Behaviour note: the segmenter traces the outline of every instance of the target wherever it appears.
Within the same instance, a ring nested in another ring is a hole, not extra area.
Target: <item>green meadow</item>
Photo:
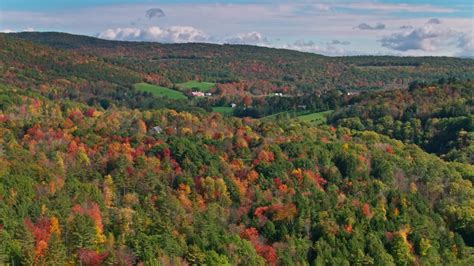
[[[333,112],[332,110],[328,111],[318,112],[313,113],[305,112],[296,112],[290,111],[282,112],[270,115],[262,118],[262,120],[269,121],[275,119],[279,116],[283,115],[288,117],[292,117],[301,121],[306,122],[317,124],[317,125],[326,123],[327,116]]]
[[[207,82],[191,81],[187,81],[189,82],[175,84],[178,86],[178,87],[186,89],[196,89],[203,92],[207,92],[211,90],[211,89],[215,87],[215,83]]]
[[[320,125],[318,124],[322,124],[326,123],[327,117],[327,116],[333,112],[334,111],[325,111],[323,112],[319,112],[307,114],[302,114],[297,116],[297,119],[301,120],[301,121],[314,123]]]
[[[170,99],[177,99],[175,100],[183,99],[187,99],[187,97],[181,92],[164,87],[150,84],[146,83],[138,83],[134,85],[135,88],[140,91],[152,93],[154,96],[159,97],[166,97]]]
[[[224,115],[232,115],[233,113],[233,108],[231,107],[213,107],[212,110],[214,112],[220,113]]]

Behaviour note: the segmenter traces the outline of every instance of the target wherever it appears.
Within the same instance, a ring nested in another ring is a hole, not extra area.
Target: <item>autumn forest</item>
[[[377,56],[331,57],[288,50],[245,45],[183,44],[113,41],[55,32],[0,33],[0,265],[474,265],[474,60],[449,57],[411,57]]]

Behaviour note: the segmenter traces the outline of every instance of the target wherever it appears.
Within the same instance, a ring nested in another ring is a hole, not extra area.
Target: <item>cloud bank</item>
[[[254,32],[239,34],[236,36],[228,38],[225,39],[224,42],[230,44],[242,44],[263,45],[268,45],[269,43],[268,39],[258,32]]]
[[[431,52],[436,51],[443,46],[449,45],[458,35],[458,33],[450,29],[445,29],[437,28],[430,26],[425,26],[409,31],[394,33],[388,36],[383,37],[380,41],[383,47],[398,51],[420,50],[425,51],[429,51]]]
[[[461,35],[458,41],[458,45],[457,45],[461,50],[457,55],[457,56],[474,58],[474,32],[469,32],[471,33],[465,33]]]
[[[197,42],[205,42],[209,40],[209,36],[200,30],[190,26],[174,26],[167,28],[163,28],[156,26],[151,26],[143,29],[130,27],[125,28],[107,29],[96,36],[100,38],[111,40],[134,41],[142,41],[157,42],[174,43]]]
[[[453,50],[457,48],[458,51],[453,54],[454,56],[469,57],[474,57],[474,34],[471,32],[464,32],[445,27],[438,26],[442,23],[430,21],[425,25],[415,28],[403,28],[407,31],[398,32],[382,37],[379,41],[383,47],[396,51],[406,52],[411,51],[438,52],[444,50]]]
[[[355,55],[360,53],[354,51],[343,49],[337,45],[346,45],[345,42],[334,40],[332,42],[324,44],[318,44],[313,41],[298,40],[292,43],[285,44],[277,48],[289,49],[298,51],[307,52],[321,54],[332,56],[338,56]]]
[[[108,29],[96,35],[99,38],[110,40],[133,41],[164,42],[162,43],[181,43],[200,42],[217,43],[242,44],[268,46],[270,44],[269,40],[260,33],[255,31],[247,33],[238,34],[234,36],[226,37],[222,37],[212,36],[197,28],[190,26],[174,26],[166,28],[157,26],[152,26],[148,27],[142,28],[131,27]]]
[[[346,46],[352,43],[348,41],[334,40],[329,42],[319,44],[312,41],[298,40],[291,43],[275,44],[268,38],[260,33],[255,31],[246,33],[237,34],[233,36],[224,37],[214,36],[210,35],[199,29],[188,26],[175,26],[167,28],[163,28],[156,26],[152,26],[143,29],[130,27],[125,28],[107,29],[96,36],[99,38],[111,40],[134,41],[143,41],[169,43],[180,43],[201,42],[221,44],[236,44],[253,45],[270,47],[288,49],[334,56],[360,54],[355,52],[344,49],[340,46]]]

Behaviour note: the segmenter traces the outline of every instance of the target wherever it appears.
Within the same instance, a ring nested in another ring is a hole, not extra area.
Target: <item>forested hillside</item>
[[[334,124],[360,130],[372,130],[409,143],[414,143],[428,151],[442,156],[447,159],[473,164],[474,160],[474,83],[457,83],[446,84],[442,79],[440,83],[431,85],[414,83],[408,90],[400,90],[361,96],[357,99],[353,99],[358,103],[343,108],[332,115],[331,119]]]
[[[24,89],[28,89],[38,91],[48,98],[57,100],[64,99],[69,99],[87,103],[91,105],[99,105],[106,109],[113,104],[133,108],[148,109],[152,108],[167,107],[180,110],[192,107],[192,103],[171,100],[165,98],[155,99],[148,94],[135,90],[133,84],[146,80],[144,74],[106,62],[101,58],[89,54],[55,49],[12,38],[4,34],[0,34],[0,82]]]
[[[441,80],[465,81],[474,79],[474,60],[468,59],[429,57],[396,57],[382,56],[332,57],[286,50],[237,45],[192,44],[167,44],[107,41],[90,37],[58,33],[25,33],[1,35],[1,43],[3,54],[3,79],[9,84],[19,85],[22,80],[25,85],[33,84],[51,87],[64,91],[61,96],[91,103],[101,103],[105,107],[112,103],[140,109],[164,107],[181,110],[190,110],[197,107],[211,111],[212,107],[227,107],[234,103],[238,106],[232,113],[237,116],[251,116],[257,118],[303,107],[307,110],[319,111],[335,109],[345,104],[341,94],[383,90],[406,89],[413,82],[437,82]],[[135,90],[133,85],[140,81],[176,90],[180,83],[194,80],[214,82],[215,86],[209,91],[213,97],[192,98],[188,101],[177,101],[167,98],[151,99],[148,94]],[[12,67],[6,67],[13,58]],[[78,89],[88,92],[77,93]],[[64,84],[64,79],[70,83]]]
[[[412,81],[417,80],[436,81],[441,78],[456,77],[460,79],[474,78],[473,60],[467,59],[431,57],[399,57],[379,56],[337,57],[333,58],[309,53],[242,45],[184,44],[163,44],[140,42],[122,42],[101,40],[96,38],[58,33],[30,33],[26,32],[12,35],[19,38],[57,48],[61,48],[93,54],[111,63],[141,72],[156,76],[160,83],[167,86],[171,83],[183,82],[195,79],[223,83],[235,83],[256,80],[265,81],[277,86],[288,86],[297,93],[318,90],[345,89],[349,90],[406,87]]]
[[[401,264],[424,263],[467,263],[470,252],[463,242],[473,240],[473,191],[470,179],[474,170],[471,166],[446,163],[412,145],[406,145],[371,132],[352,134],[345,129],[313,128],[297,123],[263,123],[256,120],[224,119],[217,114],[200,116],[163,110],[141,112],[114,108],[108,110],[94,109],[75,102],[55,102],[8,87],[3,87],[1,125],[1,227],[2,257],[5,261],[42,264],[75,261],[87,264],[111,262],[132,263],[140,261],[151,263],[207,263],[212,265],[233,264],[280,264],[312,262],[339,265],[347,263]],[[160,134],[151,129],[159,125],[164,131]]]
[[[13,265],[474,265],[474,179],[472,126],[474,61],[452,58],[352,57],[336,58],[260,47],[200,44],[161,44],[114,42],[79,36],[55,33],[0,34],[0,264]],[[198,90],[206,96],[193,96]]]

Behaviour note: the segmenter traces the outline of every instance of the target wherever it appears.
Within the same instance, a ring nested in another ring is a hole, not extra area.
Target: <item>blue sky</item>
[[[323,1],[299,0],[261,0],[257,1],[245,0],[222,1],[200,0],[135,0],[103,0],[99,1],[87,0],[78,1],[66,0],[0,0],[0,32],[25,31],[59,31],[94,36],[107,39],[139,41],[237,43],[292,49],[329,55],[382,54],[407,55],[464,56],[474,57],[474,0],[417,0],[409,1],[393,0],[365,1],[343,0]]]

